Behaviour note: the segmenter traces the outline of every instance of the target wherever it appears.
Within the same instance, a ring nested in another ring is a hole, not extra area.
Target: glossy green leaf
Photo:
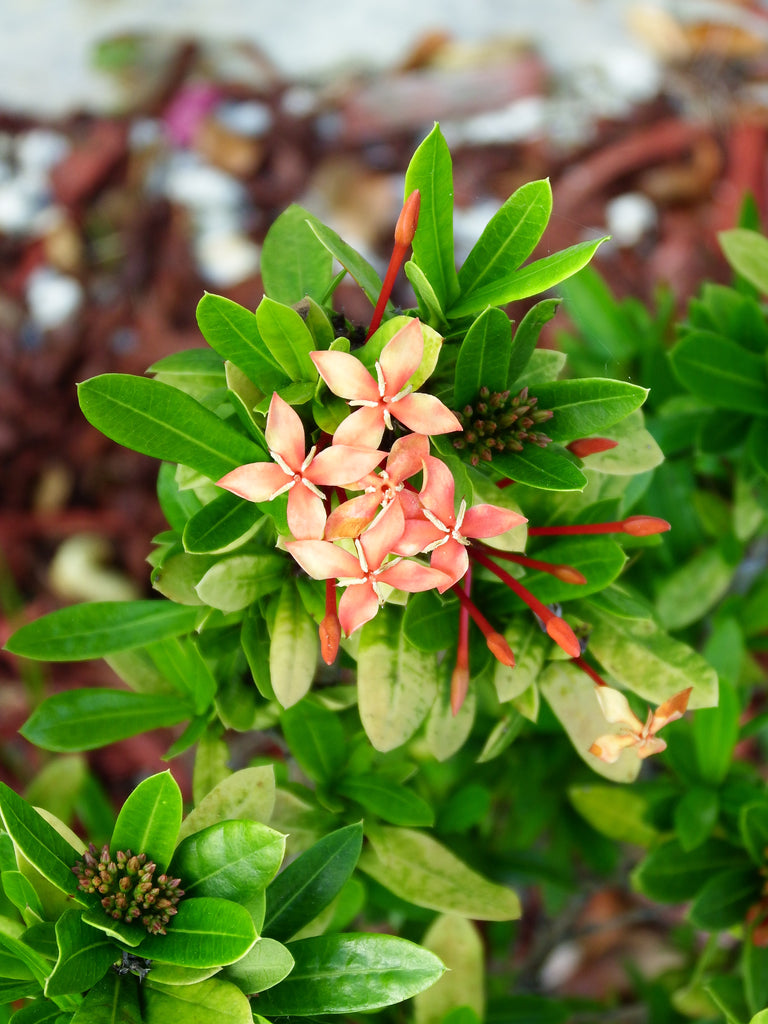
[[[599,784],[586,784],[568,787],[568,796],[572,804],[581,816],[597,831],[614,840],[648,847],[658,835],[656,829],[644,820],[649,806],[647,799],[633,790],[618,786]]]
[[[663,841],[650,852],[632,874],[633,885],[643,894],[653,900],[672,903],[682,902],[693,898],[712,877],[732,869],[743,871],[746,867],[746,859],[743,850],[720,839],[709,839],[693,850],[686,852],[677,839],[668,839]]]
[[[689,912],[690,919],[697,927],[712,931],[724,929],[742,922],[749,907],[759,898],[761,890],[761,880],[752,867],[748,869],[732,869],[712,874],[696,896]]]
[[[488,306],[500,306],[545,291],[574,274],[588,263],[599,246],[606,239],[582,242],[513,271],[498,279],[462,295],[448,311],[448,317],[455,318],[478,312]]]
[[[497,661],[493,667],[493,681],[498,699],[502,704],[519,696],[535,682],[541,670],[549,643],[537,622],[527,615],[525,618],[514,617],[505,628],[503,634],[514,654],[515,664],[513,669]]]
[[[210,706],[216,693],[217,685],[211,669],[193,641],[189,637],[171,638],[148,645],[145,649],[152,662],[166,681],[192,705],[196,714],[203,714]]]
[[[482,939],[473,923],[458,915],[440,915],[431,925],[422,939],[422,946],[431,951],[445,964],[447,971],[435,984],[414,998],[414,1024],[443,1024],[445,1017],[454,1008],[462,1006],[470,1007],[481,1021],[484,1017],[485,1004],[484,965],[485,957]]]
[[[674,814],[675,831],[683,849],[687,852],[697,847],[710,835],[718,817],[719,809],[719,799],[716,791],[699,786],[696,786],[686,791],[675,807]],[[707,714],[707,712],[700,712],[697,714]]]
[[[360,868],[396,895],[415,905],[448,913],[457,913],[476,920],[504,921],[520,917],[520,902],[512,890],[494,883],[475,872],[427,833],[408,829],[377,826],[368,830],[371,849],[365,851],[360,860]]]
[[[310,226],[312,231],[327,250],[349,273],[361,288],[372,305],[376,304],[382,285],[381,279],[371,265],[340,237],[335,231],[319,222],[311,221]],[[387,302],[387,310],[391,313],[393,309],[391,302]]]
[[[205,293],[197,308],[197,323],[208,344],[224,358],[234,364],[266,394],[288,382],[289,378],[284,368],[275,359],[261,338],[255,314],[229,299],[222,296]]]
[[[345,732],[336,713],[309,700],[304,700],[285,710],[280,719],[282,729],[292,755],[305,773],[316,782],[327,783],[337,776],[345,764],[347,756]]]
[[[511,389],[525,369],[529,362],[535,349],[542,327],[553,318],[561,301],[560,299],[544,299],[534,305],[525,315],[515,330],[511,349],[506,387]]]
[[[499,309],[490,307],[477,317],[466,333],[458,353],[455,372],[453,406],[458,409],[475,400],[481,387],[485,386],[492,392],[504,392],[508,378],[511,344],[511,324],[505,313]]]
[[[275,799],[274,765],[270,765],[243,768],[225,778],[200,800],[183,821],[178,832],[178,841],[209,826],[225,820],[243,819],[266,823],[271,817]]]
[[[222,358],[209,348],[195,348],[172,353],[160,359],[147,369],[157,380],[183,391],[199,401],[204,401],[209,394],[226,386],[225,372]]]
[[[146,937],[147,933],[141,924],[131,923],[127,924],[122,921],[111,918],[97,902],[88,909],[83,910],[81,916],[83,922],[105,934],[119,943],[132,949],[136,949]]]
[[[253,1024],[253,1014],[246,996],[236,985],[219,978],[211,978],[192,985],[174,986],[159,985],[149,979],[142,994],[144,1006],[142,1024],[211,1024],[212,1019],[222,1024]]]
[[[540,383],[548,383],[557,378],[565,366],[566,360],[565,353],[549,349],[536,348],[531,354],[524,370],[513,384],[516,391],[525,386],[536,388]]]
[[[3,870],[0,874],[0,889],[21,914],[28,923],[35,918],[42,919],[45,915],[40,899],[34,887],[21,871],[13,870]]]
[[[717,407],[742,413],[749,412],[764,416],[768,414],[768,383],[765,358],[747,350],[730,339],[710,331],[693,330],[686,333],[670,352],[672,366],[680,382],[694,394],[710,402]]]
[[[306,612],[295,582],[289,578],[281,587],[270,635],[271,639],[269,657],[270,676],[277,701],[285,708],[293,706],[304,697],[310,688],[316,671],[319,652],[319,643],[316,624]]]
[[[417,230],[412,243],[413,260],[423,272],[433,290],[441,309],[446,310],[460,292],[454,259],[453,228],[453,184],[451,155],[437,124],[416,150],[406,171],[405,188],[406,198],[417,188],[420,192],[420,206]]]
[[[580,491],[586,486],[587,480],[580,468],[557,446],[549,445],[543,448],[527,443],[522,452],[495,454],[491,465],[493,472],[522,484],[546,490],[559,491]]]
[[[262,934],[280,941],[286,941],[301,930],[332,902],[352,874],[358,861],[362,844],[362,824],[356,823],[326,835],[298,857],[283,870],[266,890],[267,904]]]
[[[768,239],[758,232],[744,228],[736,228],[718,233],[718,239],[729,265],[763,294],[768,294]]]
[[[552,211],[552,192],[548,178],[526,183],[516,190],[492,217],[462,266],[458,275],[462,300],[485,288],[493,287],[506,280],[531,254],[541,238]]]
[[[261,460],[265,457],[260,447],[184,392],[155,380],[122,374],[105,374],[78,385],[78,395],[81,408],[87,420],[104,434],[126,447],[158,459],[181,463],[215,480],[243,464]]]
[[[719,785],[725,778],[731,767],[734,748],[738,740],[741,709],[741,702],[735,688],[724,679],[720,679],[718,707],[699,710],[694,717],[693,728],[694,743],[699,774],[702,780],[713,785]]]
[[[274,939],[261,937],[243,958],[225,969],[224,974],[227,979],[235,983],[245,994],[256,994],[274,986],[290,974],[294,965],[294,960],[288,948]]]
[[[450,647],[455,642],[458,617],[458,601],[451,595],[439,595],[435,589],[410,595],[406,607],[403,620],[403,632],[408,642],[420,650],[433,653]]]
[[[319,936],[294,942],[288,947],[295,961],[294,968],[284,981],[259,997],[258,1010],[270,1016],[298,1015],[307,1016],[323,1013],[356,1013],[394,1004],[411,997],[436,982],[445,968],[434,954],[404,939],[389,935],[366,935],[346,934]]]
[[[128,797],[119,812],[110,843],[111,852],[130,849],[134,854],[145,853],[155,862],[159,873],[165,872],[172,856],[182,818],[182,798],[180,789],[170,772],[166,771],[149,777],[139,784]]]
[[[309,355],[314,348],[314,340],[308,328],[297,312],[290,307],[265,296],[256,310],[256,319],[262,340],[269,350],[273,358],[287,373],[292,381],[316,381],[317,371]]]
[[[538,399],[538,409],[552,409],[555,415],[543,425],[544,432],[555,441],[567,441],[599,433],[626,417],[642,405],[648,393],[647,389],[622,381],[598,378],[588,379],[566,379],[536,386],[535,393]]]
[[[425,273],[414,261],[410,260],[405,263],[403,270],[412,288],[418,304],[418,311],[419,317],[423,323],[428,323],[434,326],[442,326],[445,322],[445,313],[435,292]]]
[[[285,850],[285,836],[260,823],[244,820],[227,820],[212,825],[189,836],[181,842],[173,856],[169,872],[174,877],[180,877],[186,896],[215,897],[238,902],[247,908],[261,895],[276,874],[282,862]]]
[[[308,295],[319,303],[324,300],[332,279],[332,259],[325,247],[321,245],[308,224],[316,219],[306,210],[296,204],[291,204],[272,224],[264,240],[260,261],[260,268],[265,293],[278,302],[293,305]]]
[[[370,741],[377,750],[387,751],[401,745],[414,733],[425,717],[433,703],[436,691],[434,659],[420,650],[414,649],[408,641],[402,628],[402,614],[400,609],[385,605],[372,620],[364,625],[361,631],[358,652],[358,693],[360,717]]]
[[[45,993],[49,998],[69,993],[76,993],[89,990],[99,981],[119,957],[117,948],[103,933],[84,923],[78,910],[68,910],[56,921],[56,937],[59,949],[59,956],[52,972],[46,981]]]
[[[178,905],[178,911],[168,926],[166,935],[146,935],[141,944],[141,955],[163,963],[202,968],[220,966],[235,962],[249,950],[257,938],[252,919],[246,908],[233,901],[208,897],[185,898]]]
[[[267,594],[279,588],[290,566],[285,557],[275,552],[261,554],[233,555],[216,561],[195,586],[196,593],[204,603],[225,613],[240,611]]]
[[[23,657],[51,661],[73,661],[100,658],[110,654],[140,646],[168,637],[182,635],[194,629],[197,618],[197,610],[182,607],[166,601],[131,601],[127,602],[94,602],[75,605],[52,612],[22,627],[11,637],[6,646],[8,650]]]
[[[222,553],[232,550],[241,545],[251,538],[258,528],[262,519],[262,514],[255,504],[244,500],[238,496],[226,491],[204,506],[186,523],[183,534],[183,542],[186,551],[195,554]]]
[[[73,848],[46,819],[4,783],[0,783],[0,811],[5,829],[12,839],[16,847],[32,865],[60,891],[73,896],[77,891],[78,883],[71,869],[80,854],[80,849]]]
[[[110,970],[87,994],[71,1019],[71,1024],[148,1024],[142,1012],[139,994],[139,984],[137,978],[132,975],[118,975]]]
[[[755,418],[750,427],[747,442],[747,449],[754,468],[764,476],[768,476],[768,419],[765,417]]]
[[[0,931],[0,954],[6,954],[14,963],[13,973],[24,974],[24,978],[17,979],[11,976],[10,981],[24,981],[31,976],[37,984],[35,988],[42,986],[51,968],[50,962],[32,948],[22,939],[17,938],[7,933],[14,924],[10,920],[6,920],[3,931]],[[21,998],[24,993],[19,996],[10,996],[5,992],[6,998],[11,999]],[[27,970],[19,969],[15,964],[22,964]],[[0,977],[0,983],[4,980]]]
[[[580,571],[587,580],[582,584],[573,584],[565,582],[550,574],[537,570],[527,571],[520,582],[530,590],[545,604],[565,602],[599,592],[618,578],[627,561],[622,547],[612,539],[604,537],[577,537],[561,538],[536,551],[536,558],[550,563],[568,565]]]
[[[434,825],[434,812],[428,803],[411,790],[378,774],[347,775],[336,787],[336,792],[357,802],[365,809],[387,822],[395,825],[416,827]]]
[[[16,1011],[11,1019],[12,1024],[68,1024],[71,1018],[69,1014],[63,1014],[61,1008],[56,1004],[42,997],[26,1004],[23,1008]]]
[[[67,691],[53,695],[42,702],[19,731],[24,737],[44,749],[62,752],[96,749],[125,738],[159,728],[171,726],[184,721],[192,716],[194,709],[176,696],[148,695],[116,690],[94,688]]]
[[[765,851],[768,846],[768,802],[761,801],[744,804],[740,809],[739,816],[739,828],[742,841],[750,856],[755,863],[762,866],[766,859]]]

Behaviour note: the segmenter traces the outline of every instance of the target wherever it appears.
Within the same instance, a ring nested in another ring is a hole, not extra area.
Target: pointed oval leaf
[[[365,809],[389,823],[402,826],[431,826],[434,822],[434,812],[427,802],[410,790],[379,775],[371,774],[346,776],[336,787],[336,792],[357,802]]]
[[[287,383],[289,378],[285,370],[274,358],[260,335],[255,314],[237,303],[222,296],[206,293],[197,306],[197,321],[201,332],[210,346],[222,357],[235,365],[254,383],[263,391],[269,392]]]
[[[587,478],[575,462],[556,445],[552,445],[542,448],[532,444],[526,444],[522,452],[495,454],[492,461],[489,465],[498,476],[508,478],[522,484],[546,490],[559,491],[582,491],[586,485]]]
[[[475,400],[481,387],[485,385],[491,392],[504,392],[509,374],[509,366],[512,337],[510,321],[504,312],[494,307],[490,307],[478,316],[467,331],[458,353],[455,372],[453,406],[458,409]]]
[[[745,915],[751,905],[759,900],[761,892],[761,879],[751,866],[747,869],[733,869],[720,872],[709,878],[694,900],[689,912],[690,920],[698,927],[710,931],[718,931],[742,923]]]
[[[451,914],[440,916],[434,921],[425,934],[422,941],[424,947],[432,952],[445,964],[447,971],[433,986],[416,996],[414,1002],[414,1024],[444,1024],[447,1015],[456,1007],[468,1007],[476,1014],[479,1021],[483,1020],[485,1011],[485,958],[482,940],[474,924],[460,916]]]
[[[138,979],[132,975],[121,976],[109,970],[105,976],[88,992],[70,1020],[70,1024],[147,1024],[140,1002]]]
[[[323,1013],[357,1013],[398,1003],[425,989],[442,975],[445,968],[434,954],[404,939],[389,935],[335,934],[298,940],[288,947],[295,961],[294,968],[284,981],[259,997],[258,1009],[271,1016],[310,1016]]]
[[[110,654],[142,646],[167,637],[178,636],[194,630],[198,614],[196,609],[181,607],[169,601],[145,601],[123,602],[90,602],[57,610],[21,627],[6,643],[7,650],[24,657],[50,661],[73,661],[100,658]]]
[[[561,301],[560,299],[544,299],[537,303],[528,311],[520,322],[514,334],[510,356],[506,387],[511,389],[527,365],[535,349],[542,327],[553,318]]]
[[[294,966],[294,960],[288,948],[274,939],[261,937],[246,955],[240,960],[224,969],[224,975],[247,994],[261,993],[277,984],[290,974]]]
[[[275,362],[282,366],[292,381],[317,381],[317,370],[309,355],[315,347],[314,339],[306,325],[297,312],[290,307],[265,296],[256,310],[256,320],[263,342],[268,348]]]
[[[218,783],[197,805],[183,821],[178,833],[178,841],[209,826],[225,820],[244,819],[265,823],[271,818],[275,800],[275,789],[274,766],[270,764],[240,769]]]
[[[59,890],[73,896],[78,891],[78,883],[71,869],[82,852],[72,847],[41,815],[4,783],[0,783],[0,811],[5,829],[12,839],[16,847],[33,866]]]
[[[136,1022],[143,1024],[211,1024],[212,1019],[221,1024],[253,1024],[253,1013],[248,999],[237,986],[221,978],[211,978],[191,985],[164,985],[148,980],[142,992],[143,1014]]]
[[[279,588],[290,567],[290,562],[281,554],[271,552],[262,554],[234,555],[216,561],[205,573],[194,588],[203,603],[226,613],[240,611],[267,594]]]
[[[642,405],[648,393],[647,389],[622,381],[597,378],[587,379],[566,379],[536,386],[535,393],[538,400],[538,409],[552,409],[555,415],[542,426],[547,435],[556,441],[568,441],[598,433],[623,419]]]
[[[222,553],[235,549],[249,540],[257,530],[263,518],[258,506],[226,491],[205,505],[187,521],[183,533],[183,542],[186,551],[195,554]]]
[[[52,972],[46,981],[45,994],[50,998],[70,993],[77,993],[89,990],[99,981],[119,957],[116,945],[101,932],[84,923],[79,910],[68,910],[56,921],[56,937],[59,950],[59,956]]]
[[[736,228],[718,233],[718,239],[728,262],[732,268],[763,294],[768,294],[768,240],[758,232],[744,228]]]
[[[743,850],[720,839],[709,839],[692,851],[685,852],[677,838],[663,841],[650,852],[632,874],[633,885],[643,894],[656,901],[674,903],[681,902],[694,898],[711,877],[733,869],[746,870],[748,863]]]
[[[260,266],[265,293],[278,302],[292,305],[309,296],[319,302],[324,302],[332,279],[332,256],[319,241],[309,226],[315,219],[308,211],[296,204],[291,204],[272,224],[264,240],[261,255]]]
[[[765,357],[749,351],[729,338],[710,331],[694,330],[688,332],[672,349],[670,356],[673,369],[680,382],[694,394],[710,402],[717,407],[743,413],[747,412],[762,416],[768,415],[768,383]]]
[[[160,962],[181,966],[200,968],[223,966],[239,959],[251,948],[257,937],[252,919],[246,908],[233,901],[207,897],[184,898],[178,903],[178,911],[168,926],[166,935],[147,935],[140,944],[141,955]]]
[[[339,235],[330,228],[317,221],[310,221],[309,226],[321,243],[351,276],[361,288],[374,307],[382,287],[381,279],[372,266],[358,253],[354,249],[341,239]],[[390,315],[394,309],[392,303],[388,301],[386,309]]]
[[[336,713],[309,700],[304,700],[283,711],[280,721],[289,748],[304,772],[312,779],[321,783],[329,782],[338,775],[347,760],[346,739],[343,727]]]
[[[271,631],[271,639],[269,657],[270,675],[276,699],[284,708],[288,708],[300,701],[310,689],[316,671],[319,652],[319,642],[316,625],[306,612],[298,590],[293,580],[289,578],[282,586]]]
[[[114,856],[118,850],[131,850],[134,854],[145,853],[156,863],[158,873],[164,873],[171,859],[182,817],[182,798],[180,789],[169,770],[149,777],[139,784],[128,797],[120,810],[110,842],[110,849]]]

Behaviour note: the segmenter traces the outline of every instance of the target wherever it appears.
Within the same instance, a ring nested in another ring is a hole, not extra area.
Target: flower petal
[[[652,736],[665,725],[682,717],[686,710],[692,689],[689,687],[666,700],[657,708],[652,717],[650,732]]]
[[[423,519],[406,519],[402,535],[392,549],[394,553],[406,556],[414,555],[424,551],[428,546],[446,535],[443,531],[439,530],[433,523]]]
[[[661,738],[654,736],[649,736],[638,745],[637,752],[639,757],[643,759],[665,750],[667,746],[666,742]]]
[[[588,751],[608,764],[615,763],[623,750],[639,743],[638,737],[630,734],[609,734],[599,737],[590,747]]]
[[[298,541],[307,539],[322,540],[326,521],[326,515],[322,499],[310,491],[303,483],[299,482],[288,492],[287,521],[292,534]]]
[[[294,471],[298,471],[304,461],[306,444],[304,428],[301,419],[294,409],[275,392],[272,397],[266,422],[265,437],[270,451],[277,452]]]
[[[440,587],[446,582],[444,574],[417,561],[403,560],[385,569],[378,574],[378,579],[397,589],[408,592],[418,592]]]
[[[280,466],[272,462],[258,462],[244,465],[233,470],[217,481],[217,485],[247,500],[255,502],[267,501],[277,491],[291,479]]]
[[[319,485],[342,486],[354,483],[372,471],[384,457],[385,453],[375,449],[355,447],[344,444],[334,444],[317,454],[303,475],[312,482]]]
[[[595,688],[595,693],[604,715],[607,721],[612,724],[619,723],[626,725],[639,738],[644,726],[631,709],[625,695],[618,690],[605,686],[599,686]]]
[[[373,618],[377,613],[379,606],[378,597],[369,581],[359,585],[348,586],[340,598],[338,611],[340,623],[346,636]]]
[[[381,351],[379,360],[386,383],[385,393],[390,397],[396,395],[407,383],[421,363],[424,345],[421,325],[418,319],[411,319],[407,325],[397,332]]]
[[[454,506],[455,482],[451,472],[443,462],[429,455],[424,461],[424,482],[419,496],[424,507],[435,515],[446,526],[453,527],[456,521]]]
[[[286,548],[305,572],[315,579],[346,578],[362,578],[364,575],[357,557],[328,541],[310,539],[285,543]]]
[[[467,551],[464,545],[453,539],[449,539],[446,543],[439,546],[431,554],[430,563],[432,567],[445,574],[445,582],[438,586],[438,590],[441,594],[464,576],[469,566],[469,561]]]
[[[328,540],[344,538],[353,538],[359,536],[374,519],[379,508],[379,496],[375,493],[361,495],[342,503],[331,513],[326,522],[324,537]]]
[[[489,504],[480,504],[467,509],[461,528],[461,532],[463,536],[474,538],[485,538],[499,535],[527,521],[526,517],[511,510]]]
[[[377,523],[361,535],[360,541],[369,569],[374,570],[378,568],[400,538],[403,532],[405,521],[400,504],[394,501],[388,507]]]
[[[462,425],[453,413],[436,397],[428,394],[416,393],[408,395],[396,402],[389,405],[389,412],[411,430],[428,436],[463,430]]]
[[[310,355],[319,373],[331,391],[343,398],[350,400],[358,399],[377,401],[380,397],[377,383],[368,371],[356,357],[342,352],[321,350],[311,352]]]
[[[429,456],[429,438],[424,434],[412,433],[399,438],[393,443],[386,465],[386,470],[390,479],[394,484],[398,484],[421,470],[422,466],[422,460]]]
[[[374,407],[363,407],[358,409],[341,422],[333,437],[333,446],[342,445],[376,449],[381,441],[385,428],[383,408],[378,405]]]

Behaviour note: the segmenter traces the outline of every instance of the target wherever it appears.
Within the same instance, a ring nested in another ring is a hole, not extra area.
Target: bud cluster
[[[106,843],[99,853],[92,842],[88,850],[72,869],[78,879],[80,891],[101,895],[101,904],[108,916],[128,924],[139,919],[150,934],[166,934],[165,926],[177,912],[176,906],[185,892],[179,888],[180,879],[173,879],[164,874],[154,877],[157,865],[147,859],[147,853],[135,855],[129,850],[118,852],[113,860]]]
[[[526,443],[544,447],[552,440],[548,436],[531,428],[548,420],[553,416],[552,410],[536,409],[537,398],[529,395],[527,386],[514,396],[507,390],[500,392],[490,392],[489,387],[483,386],[479,392],[479,400],[473,405],[467,405],[456,414],[464,429],[464,433],[453,442],[455,449],[467,451],[472,466],[477,466],[481,460],[491,462],[494,452],[521,452]]]

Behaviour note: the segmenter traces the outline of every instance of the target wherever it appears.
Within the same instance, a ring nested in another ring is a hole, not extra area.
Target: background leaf
[[[119,813],[110,843],[110,850],[114,855],[119,850],[130,850],[135,854],[146,853],[157,865],[158,874],[164,873],[171,859],[182,818],[182,799],[181,792],[171,773],[167,771],[149,777],[139,784],[125,801]]]

